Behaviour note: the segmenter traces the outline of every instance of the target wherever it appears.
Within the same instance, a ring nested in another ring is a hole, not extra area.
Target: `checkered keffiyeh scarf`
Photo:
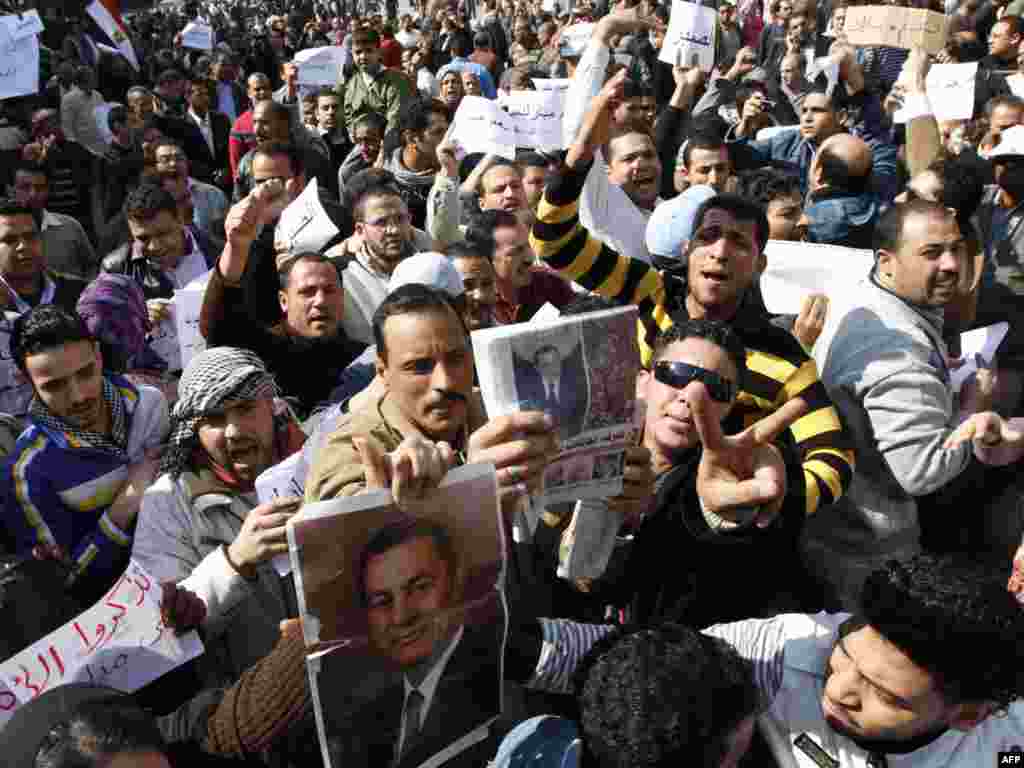
[[[176,478],[182,474],[198,443],[197,427],[202,418],[238,402],[277,396],[278,388],[272,376],[266,369],[261,359],[252,352],[232,347],[214,347],[193,358],[183,374],[178,387],[179,397],[172,411],[169,443],[163,455],[160,471]]]
[[[96,432],[81,429],[67,421],[54,415],[36,395],[29,404],[28,415],[32,421],[52,432],[63,434],[72,448],[88,448],[105,452],[119,458],[127,459],[128,426],[127,410],[122,397],[115,385],[105,376],[102,381],[102,396],[108,407],[111,417],[111,430],[109,436]]]

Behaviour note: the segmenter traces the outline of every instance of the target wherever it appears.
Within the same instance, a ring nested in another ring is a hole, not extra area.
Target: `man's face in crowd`
[[[466,95],[481,96],[482,92],[480,81],[476,74],[465,69],[461,74],[463,88]]]
[[[464,91],[461,77],[459,73],[454,71],[448,71],[442,79],[440,86],[440,96],[442,101],[452,110],[456,109],[464,94]]]
[[[15,286],[35,284],[45,267],[45,261],[40,233],[35,221],[31,215],[21,214],[8,216],[0,216],[0,274],[9,282],[17,282]]]
[[[952,214],[945,215],[917,213],[906,216],[898,250],[894,252],[879,250],[878,255],[878,268],[884,284],[905,300],[922,306],[943,307],[956,296],[961,271],[964,267],[967,251],[964,239]]]
[[[515,70],[510,76],[509,85],[509,89],[513,91],[534,90],[533,84],[528,70]]]
[[[211,70],[211,75],[215,80],[226,83],[234,81],[237,75],[234,65],[229,61],[218,60],[213,63]]]
[[[536,211],[538,205],[543,195],[546,177],[546,169],[533,166],[528,166],[523,169],[523,176],[522,183],[527,203],[530,209]]]
[[[353,40],[352,47],[352,53],[353,59],[357,67],[362,70],[373,70],[378,66],[380,58],[380,50],[378,44],[374,41],[361,37]]]
[[[463,318],[469,331],[494,326],[494,309],[496,305],[496,280],[494,268],[490,260],[483,256],[460,256],[453,259],[453,264],[462,277],[466,303],[465,313]]]
[[[719,7],[719,20],[723,27],[727,28],[727,29],[732,27],[735,21],[735,8],[727,3],[722,3]]]
[[[238,402],[227,407],[218,413],[204,417],[198,426],[198,438],[202,447],[214,462],[230,471],[241,480],[254,481],[257,476],[274,463],[274,435],[272,402],[269,397]]]
[[[687,170],[687,181],[692,185],[708,185],[720,193],[726,191],[726,187],[731,175],[731,166],[727,149],[723,146],[717,149],[710,149],[695,147],[690,151],[690,161]]]
[[[526,199],[523,186],[523,181],[517,168],[505,165],[488,170],[481,179],[480,210],[499,209],[513,212],[518,211],[526,207]]]
[[[783,20],[788,19],[792,13],[792,4],[787,0],[783,0],[778,7],[778,17]]]
[[[289,329],[301,337],[308,338],[328,338],[336,335],[344,313],[344,296],[339,273],[332,263],[301,260],[290,270],[287,288],[279,292],[280,305]]]
[[[155,107],[152,96],[147,93],[134,93],[127,97],[127,107],[131,114],[141,121],[155,112]]]
[[[627,126],[647,131],[652,128],[656,114],[656,102],[654,96],[638,96],[619,102],[616,106],[612,116],[613,121],[620,126]]]
[[[18,170],[15,175],[14,186],[14,199],[19,204],[39,211],[45,208],[48,198],[49,188],[46,173],[37,173],[26,170]]]
[[[35,113],[32,118],[32,135],[35,140],[56,139],[58,140],[63,139],[63,132],[61,128],[59,114],[54,110],[41,110]]]
[[[925,735],[954,724],[963,711],[961,706],[948,704],[932,677],[872,627],[866,626],[849,633],[836,644],[829,659],[825,687],[822,698],[822,710],[832,729],[855,738],[902,741]]]
[[[384,333],[386,360],[378,356],[377,372],[386,385],[388,393],[402,413],[430,439],[455,441],[466,424],[468,413],[468,398],[471,394],[474,374],[473,360],[468,337],[461,321],[451,307],[391,316],[385,322]]]
[[[443,140],[448,130],[449,124],[445,115],[432,111],[429,116],[429,124],[425,130],[413,135],[413,142],[419,156],[436,160],[437,147]]]
[[[989,52],[994,57],[1016,61],[1020,39],[1019,35],[1012,34],[1010,24],[1003,22],[998,22],[992,28],[989,35]]]
[[[365,161],[371,163],[375,161],[379,153],[383,137],[377,127],[366,123],[361,123],[356,126],[353,133],[353,138],[354,142],[359,148]]]
[[[208,111],[210,106],[210,90],[204,83],[190,83],[188,95],[189,104],[193,111],[202,118]]]
[[[421,536],[404,542],[384,552],[369,557],[364,575],[370,640],[375,649],[404,669],[431,658],[437,644],[447,637],[447,622],[441,616],[454,603],[453,576],[450,563],[440,557],[433,539],[428,536]]]
[[[335,96],[328,96],[320,95],[317,100],[317,118],[320,128],[332,133],[338,127],[338,117],[340,109],[339,97]]]
[[[621,187],[634,203],[643,208],[653,208],[659,189],[661,165],[653,142],[648,135],[637,133],[629,133],[612,140],[609,151],[610,157],[608,176],[610,182]]]
[[[52,414],[83,430],[105,433],[109,427],[107,423],[107,407],[102,396],[102,362],[97,343],[90,340],[81,340],[60,345],[26,356],[25,363],[28,376],[38,397]]]
[[[787,44],[791,47],[800,48],[804,41],[804,36],[806,28],[806,20],[802,17],[794,17],[789,22],[787,27],[786,38]]]
[[[267,218],[272,221],[277,219],[287,205],[295,200],[305,187],[305,174],[295,175],[288,156],[279,154],[268,155],[258,152],[253,158],[252,169],[253,187],[273,181],[280,181],[283,186],[283,192],[273,201],[267,214]]]
[[[823,93],[812,92],[806,95],[802,104],[800,130],[803,137],[815,140],[820,143],[838,131],[840,126],[836,114],[833,109],[830,99]]]
[[[528,286],[531,280],[531,268],[534,258],[529,245],[527,228],[522,223],[514,227],[503,226],[495,230],[494,235],[495,244],[494,263],[495,274],[502,283],[515,288],[522,288]]]
[[[165,138],[159,128],[151,127],[144,131],[141,142],[141,148],[145,163],[149,165],[154,165],[156,161],[156,157],[155,152],[159,142]]]
[[[289,138],[289,122],[287,117],[279,117],[274,114],[275,104],[269,100],[257,103],[253,110],[253,130],[260,142],[274,141],[279,142],[286,142]]]
[[[394,268],[408,253],[407,245],[412,241],[411,219],[405,202],[398,196],[390,195],[372,198],[365,203],[363,221],[355,223],[356,231],[362,238],[367,248],[374,267],[384,273],[390,275]]]
[[[689,294],[712,319],[720,319],[719,313],[732,314],[753,281],[760,257],[755,222],[741,221],[724,209],[712,208],[705,213],[691,240],[688,261]]]
[[[990,123],[990,128],[992,132],[998,135],[1003,131],[1010,127],[1021,124],[1024,116],[1024,109],[1012,104],[1006,104],[1000,103],[992,111]]]
[[[128,218],[128,224],[134,241],[148,261],[166,271],[172,271],[178,266],[184,254],[185,246],[185,236],[181,221],[177,213],[162,210],[150,219],[144,221]]]
[[[794,56],[786,56],[782,61],[780,67],[780,74],[781,82],[789,88],[794,90],[800,83],[802,74],[801,65],[801,58]]]
[[[652,373],[642,371],[638,383],[639,393],[646,403],[645,444],[654,454],[669,458],[678,456],[698,444],[699,436],[693,420],[689,400],[693,395],[698,382],[691,382],[680,390],[657,381]],[[689,338],[669,344],[657,360],[686,363],[716,373],[734,383],[738,383],[738,373],[735,365],[725,350],[705,339]],[[721,403],[709,397],[710,417],[722,421],[732,407],[732,403]]]
[[[181,180],[187,179],[188,173],[188,160],[183,149],[173,145],[164,145],[157,146],[155,153],[155,163],[162,178]]]
[[[270,80],[266,76],[258,75],[251,75],[247,81],[247,93],[250,100],[254,105],[272,98],[272,89]]]
[[[769,238],[776,240],[802,240],[807,233],[801,229],[802,202],[799,195],[794,195],[772,199],[767,206],[766,213],[769,224]]]

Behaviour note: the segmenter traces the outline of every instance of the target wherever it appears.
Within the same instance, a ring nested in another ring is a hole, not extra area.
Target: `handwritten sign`
[[[767,268],[760,278],[760,287],[766,308],[773,314],[795,314],[799,312],[804,297],[811,293],[821,292],[842,295],[852,286],[867,277],[874,263],[873,251],[827,245],[771,240],[766,247]]]
[[[0,721],[11,716],[18,707],[59,686],[72,683],[94,683],[127,692],[133,692],[204,652],[202,644],[196,632],[178,636],[163,624],[160,608],[161,586],[133,560],[124,573],[101,600],[74,620],[0,664]]]
[[[283,461],[267,469],[256,478],[255,487],[259,503],[264,504],[279,498],[285,498],[295,496],[300,498],[304,496],[304,489],[303,485],[296,476],[296,471],[303,458],[301,450]],[[285,553],[274,557],[272,561],[273,566],[279,575],[283,577],[291,573],[291,561],[289,555]]]
[[[965,63],[933,64],[926,77],[926,92],[936,120],[941,121],[970,119],[974,113],[975,89],[978,62]],[[898,110],[893,117],[895,123],[906,123],[905,115],[902,110]]]
[[[554,91],[567,92],[571,82],[571,78],[532,78],[532,81],[537,91]]]
[[[587,22],[569,26],[561,31],[559,41],[559,54],[563,57],[577,57],[581,56],[589,41],[593,37],[595,24]]]
[[[327,46],[302,50],[295,54],[294,60],[298,67],[298,86],[334,86],[339,82],[342,70],[347,62],[350,52],[342,46]]]
[[[34,11],[36,23],[13,16],[0,16],[0,100],[33,94],[39,91],[39,56],[40,46],[37,34],[32,30],[43,27]]]
[[[192,358],[206,349],[206,342],[200,331],[200,317],[205,291],[205,284],[197,286],[191,284],[184,289],[174,291],[174,319],[182,371],[188,366]]]
[[[452,125],[451,140],[467,153],[479,152],[496,154],[511,160],[515,160],[516,137],[512,126],[514,119],[500,108],[495,101],[475,96],[465,96],[460,103]]]
[[[929,54],[937,54],[944,46],[947,39],[947,23],[945,15],[941,12],[895,6],[851,6],[847,8],[843,31],[848,41],[855,45],[884,45],[901,48],[923,47]]]
[[[327,214],[320,200],[318,187],[316,179],[312,177],[303,191],[282,213],[275,230],[275,251],[287,250],[292,255],[309,252],[317,253],[333,238],[341,232]]]
[[[513,118],[512,129],[515,136],[515,145],[521,147],[534,147],[547,150],[555,150],[564,148],[562,129],[565,107],[566,91],[517,91],[504,96],[502,100],[508,115]]]
[[[992,364],[997,349],[1009,331],[1009,323],[1004,321],[991,325],[964,332],[960,334],[961,357],[964,361],[961,366],[950,371],[950,385],[954,392],[959,391],[968,377],[978,369],[976,355],[980,355],[986,364]]]
[[[663,62],[673,65],[695,66],[706,72],[710,72],[714,66],[715,52],[715,33],[717,17],[716,9],[683,0],[674,0],[665,39],[659,58]]]
[[[198,19],[187,24],[182,30],[181,46],[201,50],[212,51],[214,47],[214,29]]]

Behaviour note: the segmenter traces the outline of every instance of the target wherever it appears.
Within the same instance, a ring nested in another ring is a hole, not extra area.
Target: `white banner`
[[[717,18],[717,10],[699,4],[682,0],[674,0],[671,11],[669,25],[659,58],[663,62],[675,66],[698,67],[707,73],[714,68],[715,50],[715,34]]]
[[[798,314],[805,295],[813,293],[822,293],[840,295],[868,276],[874,263],[873,251],[829,245],[772,240],[766,245],[767,268],[760,278],[760,287],[766,308],[773,314]]]
[[[199,20],[187,23],[182,31],[181,46],[201,50],[212,51],[214,47],[214,29]]]
[[[296,53],[293,60],[298,66],[298,86],[335,86],[340,81],[342,71],[350,55],[348,49],[341,46],[329,46],[302,50]]]
[[[40,46],[38,34],[44,28],[36,10],[26,13],[21,17],[14,15],[0,17],[0,100],[34,94],[39,91],[39,54]]]

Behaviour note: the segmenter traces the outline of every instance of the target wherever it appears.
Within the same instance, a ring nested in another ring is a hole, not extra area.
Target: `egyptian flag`
[[[120,0],[94,0],[87,6],[86,11],[100,29],[110,40],[118,50],[136,70],[140,69],[138,60],[120,12]]]

